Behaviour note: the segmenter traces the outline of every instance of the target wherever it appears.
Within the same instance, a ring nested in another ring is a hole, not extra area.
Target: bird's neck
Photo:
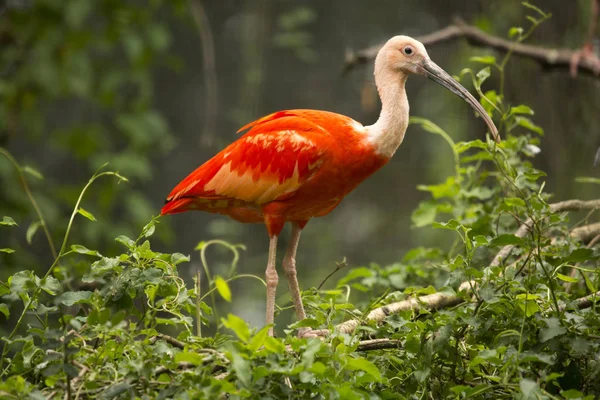
[[[390,71],[376,71],[375,78],[377,87],[382,103],[382,107],[380,115],[375,124],[366,127],[368,137],[376,152],[380,155],[388,158],[392,157],[395,152],[402,142],[408,125],[409,113],[409,106],[405,88],[406,76],[401,76],[400,81],[397,74]]]

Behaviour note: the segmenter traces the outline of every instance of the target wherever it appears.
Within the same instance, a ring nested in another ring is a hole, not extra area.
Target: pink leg
[[[296,254],[301,232],[301,227],[296,223],[292,223],[292,232],[289,244],[283,260],[283,266],[288,282],[297,318],[298,321],[306,318],[305,312],[302,301],[296,271]]]
[[[276,258],[277,240],[277,236],[275,235],[271,237],[270,242],[268,260],[266,271],[267,297],[266,306],[266,325],[273,325],[274,319],[275,302],[276,290],[278,282],[278,275],[276,269]],[[269,327],[269,335],[273,337],[273,326]]]

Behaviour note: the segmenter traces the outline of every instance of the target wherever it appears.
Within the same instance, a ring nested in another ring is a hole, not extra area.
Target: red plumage
[[[249,131],[194,171],[176,186],[167,198],[161,214],[172,214],[190,210],[199,210],[227,215],[242,222],[265,222],[270,235],[278,235],[286,221],[304,224],[311,218],[325,215],[332,211],[347,194],[366,178],[386,163],[388,159],[376,154],[361,124],[343,115],[323,111],[307,110],[287,110],[272,114],[251,123],[240,129]]]

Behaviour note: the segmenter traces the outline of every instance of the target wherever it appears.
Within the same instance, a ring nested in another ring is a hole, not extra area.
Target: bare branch
[[[434,293],[389,304],[377,308],[370,311],[364,319],[352,319],[339,324],[335,328],[336,331],[349,334],[353,332],[361,325],[364,320],[370,321],[381,322],[391,315],[404,311],[411,310],[416,311],[422,309],[435,310],[454,306],[462,303],[465,301],[463,297],[455,296],[443,293]],[[324,337],[330,334],[329,329],[322,329],[320,330],[313,330],[303,333],[303,337]],[[477,284],[473,281],[465,281],[459,287],[458,292],[465,292],[469,295]]]
[[[179,349],[183,350],[186,344],[170,336],[163,334],[157,334],[156,336],[152,337],[149,341],[150,345],[156,343],[158,339],[161,339],[175,347],[179,348]]]
[[[373,310],[366,316],[366,320],[370,320],[380,322],[384,320],[390,315],[396,314],[403,311],[410,310],[416,311],[422,308],[433,310],[450,307],[457,305],[465,301],[462,297],[449,295],[444,293],[436,293],[409,299],[379,307]],[[361,321],[357,319],[352,319],[336,326],[337,331],[345,333],[351,333],[360,325]],[[458,292],[464,291],[470,293],[472,287],[476,284],[471,281],[461,283]]]
[[[600,292],[596,292],[592,294],[575,300],[571,304],[576,308],[580,310],[592,307],[594,304],[600,300]],[[565,304],[561,306],[561,311],[568,309],[569,304]]]
[[[571,238],[581,241],[585,243],[591,243],[592,240],[600,234],[600,223],[595,223],[591,224],[578,227],[573,229],[570,234]]]
[[[401,347],[400,341],[391,339],[384,338],[382,339],[362,340],[357,347],[357,351],[365,351],[385,349],[397,349]]]
[[[490,48],[503,52],[507,52],[512,50],[513,54],[523,57],[532,59],[538,62],[545,68],[559,68],[569,70],[573,58],[577,52],[567,49],[558,49],[542,47],[513,42],[496,36],[490,35],[459,20],[456,23],[438,31],[415,38],[425,45],[429,46],[461,38],[465,38],[471,45]],[[380,44],[354,52],[347,52],[344,70],[346,72],[359,65],[374,59],[383,44]],[[578,67],[581,72],[600,78],[600,59],[586,57],[580,59]]]
[[[589,210],[600,209],[600,199],[586,201],[577,199],[573,199],[555,203],[550,205],[550,211],[554,213],[568,211]],[[500,265],[510,254],[515,245],[508,245],[501,249],[494,258],[490,266],[494,267]],[[525,236],[530,231],[533,221],[530,217],[517,230],[514,235],[521,238]]]
[[[341,269],[348,266],[348,265],[345,258],[340,262],[336,262],[336,268],[329,274],[324,278],[317,288],[317,290],[321,290],[322,286],[325,284],[328,279]]]

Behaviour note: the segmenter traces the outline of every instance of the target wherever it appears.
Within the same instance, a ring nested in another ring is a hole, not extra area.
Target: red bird
[[[266,324],[273,324],[276,288],[278,283],[276,260],[277,239],[287,221],[292,224],[292,236],[283,261],[283,267],[288,280],[297,318],[306,318],[296,274],[295,257],[301,231],[310,219],[327,215],[359,184],[388,162],[402,141],[408,124],[409,108],[405,88],[406,79],[409,74],[423,75],[444,86],[465,100],[483,117],[495,139],[499,141],[496,127],[481,106],[464,87],[430,60],[422,43],[406,36],[396,36],[389,40],[378,53],[375,62],[375,80],[382,103],[381,115],[374,125],[365,126],[346,116],[326,111],[308,110],[289,110],[276,112],[244,126],[240,131],[249,131],[198,168],[177,185],[168,196],[160,214],[172,214],[192,210],[198,210],[227,215],[240,222],[265,224],[270,238],[269,256],[266,271],[267,297]]]

